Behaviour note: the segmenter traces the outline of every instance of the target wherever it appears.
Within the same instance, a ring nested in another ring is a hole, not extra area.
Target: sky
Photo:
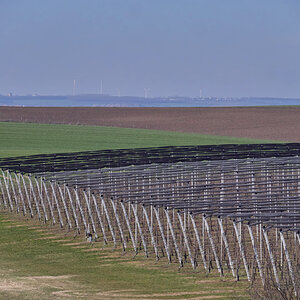
[[[12,93],[21,95],[37,93],[61,95],[72,94],[74,80],[76,80],[75,93],[100,93],[100,83],[102,79],[103,93],[112,94],[143,96],[146,87],[149,97],[164,96],[183,96],[198,97],[201,89],[204,97],[287,97],[300,98],[300,0],[88,0],[0,0],[0,94]]]

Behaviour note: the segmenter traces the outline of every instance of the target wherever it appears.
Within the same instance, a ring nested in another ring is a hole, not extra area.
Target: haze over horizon
[[[300,52],[300,3],[295,0],[244,0],[175,0],[91,0],[87,1],[81,0],[0,0],[0,94],[58,94],[63,95],[72,94],[73,80],[76,80],[76,94],[100,93],[100,81],[103,80],[103,94],[144,96],[144,88],[148,88],[148,97],[169,96],[176,95],[181,96],[198,97],[201,89],[204,97],[281,97],[300,98],[300,61],[298,57]]]

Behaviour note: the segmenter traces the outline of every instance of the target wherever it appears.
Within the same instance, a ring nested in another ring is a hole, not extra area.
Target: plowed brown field
[[[66,108],[24,107],[0,107],[0,121],[30,122],[43,123],[57,123],[90,125],[113,126],[131,128],[136,128],[153,129],[227,136],[244,137],[261,139],[300,142],[300,107],[239,107],[217,108],[131,108],[79,107],[75,108],[71,107]]]

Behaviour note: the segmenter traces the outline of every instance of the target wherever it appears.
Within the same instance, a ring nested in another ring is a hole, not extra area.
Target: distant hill
[[[202,98],[174,97],[146,98],[130,96],[123,96],[121,97],[108,95],[86,94],[88,95],[64,96],[42,96],[38,95],[22,96],[0,96],[0,106],[33,106],[62,107],[66,106],[71,107],[93,106],[116,107],[215,107],[238,106],[248,106],[291,105],[300,105],[300,99],[284,98],[215,98],[216,97]]]

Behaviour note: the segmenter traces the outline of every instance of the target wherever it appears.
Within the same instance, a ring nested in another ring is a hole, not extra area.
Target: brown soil
[[[284,141],[300,142],[300,107],[238,107],[216,108],[112,108],[102,107],[52,108],[38,107],[34,108],[28,107],[0,107],[0,121],[30,122],[45,123],[56,123],[109,126],[115,126],[119,127],[153,129],[227,136],[243,137]]]

